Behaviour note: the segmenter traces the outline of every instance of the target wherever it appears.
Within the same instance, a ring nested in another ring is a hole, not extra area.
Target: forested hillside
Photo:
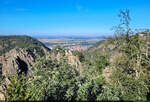
[[[38,51],[42,56],[42,52],[43,52],[41,48],[40,47],[42,46],[47,49],[49,49],[45,47],[44,44],[43,44],[35,39],[32,38],[28,36],[0,36],[0,55],[2,55],[6,53],[7,51],[8,53],[11,49],[18,48],[22,48],[31,50],[33,53],[33,49],[39,50]]]
[[[32,70],[29,75],[24,72],[11,74],[7,73],[4,74],[4,78],[1,82],[1,87],[2,91],[0,97],[6,100],[21,100],[38,101],[42,100],[47,101],[51,101],[55,100],[60,101],[64,100],[69,101],[150,101],[150,48],[150,30],[134,30],[129,27],[130,21],[129,10],[124,10],[126,11],[121,11],[119,16],[121,20],[119,25],[114,28],[115,32],[115,36],[106,38],[106,39],[99,42],[84,52],[72,51],[64,49],[59,46],[49,51],[49,53],[45,56],[38,57],[33,63]],[[41,43],[37,44],[41,46]],[[23,48],[26,48],[26,44]],[[37,46],[32,47],[36,48]]]

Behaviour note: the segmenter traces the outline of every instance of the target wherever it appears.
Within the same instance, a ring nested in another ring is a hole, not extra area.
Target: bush
[[[8,79],[10,82],[8,85],[7,87],[6,85],[5,91],[6,91],[5,95],[5,99],[8,101],[26,101],[30,99],[31,97],[31,90],[28,90],[27,88],[27,84],[28,80],[27,79],[24,75],[24,74],[19,75],[19,76],[16,74],[12,75],[7,75]]]

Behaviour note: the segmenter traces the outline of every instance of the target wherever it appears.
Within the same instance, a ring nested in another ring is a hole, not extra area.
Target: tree
[[[31,97],[31,92],[32,91],[28,90],[27,85],[27,81],[28,83],[27,77],[24,76],[24,73],[22,73],[22,74],[18,76],[17,74],[11,75],[7,75],[8,79],[10,83],[9,82],[8,86],[5,87],[5,92],[6,90],[5,95],[5,99],[8,101],[26,101],[30,99]]]
[[[138,34],[140,34],[140,32],[135,34],[134,32],[131,32],[131,28],[129,26],[130,22],[129,10],[126,9],[125,11],[120,11],[121,14],[119,15],[121,24],[117,27],[119,27],[123,30],[120,30],[122,36],[118,37],[118,35],[116,40],[120,39],[118,40],[119,44],[118,51],[119,54],[120,52],[121,56],[117,56],[117,57],[114,62],[111,66],[113,69],[111,77],[111,82],[109,82],[119,89],[120,95],[120,99],[127,101],[135,101],[133,100],[146,101],[147,99],[146,95],[147,96],[149,81],[148,83],[149,77],[144,73],[149,71],[147,70],[146,72],[146,65],[142,64],[144,62],[148,62],[150,61],[149,58],[145,58],[146,54],[145,52],[147,48],[147,46],[145,46],[147,42],[146,38],[144,37],[145,35],[142,37]]]
[[[76,77],[79,75],[75,68],[74,68],[70,65],[67,63],[67,59],[62,59],[58,60],[50,58],[42,58],[38,60],[35,65],[35,70],[33,74],[34,78],[30,80],[30,90],[32,90],[32,95],[31,100],[66,100],[65,95],[66,97],[66,93],[68,89],[68,88],[72,87],[72,85],[74,82]]]
[[[131,18],[130,17],[129,11],[130,13],[129,9],[125,9],[125,11],[121,10],[120,9],[120,14],[118,15],[120,18],[120,23],[122,23],[118,26],[124,26],[125,33],[126,35],[126,39],[129,40],[129,38],[130,30],[131,30],[129,26]]]
[[[120,18],[120,24],[118,24],[118,25],[113,27],[112,29],[115,30],[115,34],[114,38],[117,45],[117,46],[121,46],[119,45],[123,44],[124,41],[128,43],[129,42],[129,38],[131,34],[132,33],[134,32],[131,31],[130,24],[131,19],[130,16],[130,10],[128,9],[124,9],[126,10],[122,10],[118,11],[121,13],[117,16]]]
[[[84,62],[85,60],[85,58],[82,52],[77,51],[73,51],[73,54],[79,58],[80,62]]]

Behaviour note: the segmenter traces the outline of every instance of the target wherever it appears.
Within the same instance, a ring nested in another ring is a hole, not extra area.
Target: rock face
[[[0,63],[2,63],[2,73],[4,76],[7,72],[9,74],[13,74],[17,73],[20,74],[21,72],[30,73],[30,70],[32,70],[32,66],[34,61],[34,58],[29,54],[28,53],[28,52],[22,49],[19,49],[19,51],[15,50],[17,49],[12,49],[12,50],[8,52],[2,56],[0,58]]]
[[[69,50],[68,52],[66,49],[65,54],[66,55],[68,59],[68,63],[75,66],[80,73],[82,72],[82,67],[81,69],[82,65],[81,67],[81,62],[80,62],[78,57],[73,55],[71,51]]]
[[[5,98],[4,94],[0,92],[0,100],[5,100]],[[3,89],[1,85],[0,88],[1,92]]]
[[[53,58],[58,60],[64,57],[66,57],[68,61],[68,65],[69,64],[73,66],[81,73],[82,71],[82,65],[78,57],[72,54],[73,53],[69,50],[65,50],[64,53],[58,52],[59,53],[55,53],[55,52],[50,54],[49,56]]]
[[[32,53],[28,52],[29,51],[21,48],[19,49],[14,48],[16,49],[13,49],[1,56],[0,57],[0,62],[2,73],[1,73],[4,77],[7,74],[11,74],[9,75],[15,74],[17,73],[18,75],[22,73],[23,72],[27,75],[32,76],[33,66],[35,62],[35,55],[37,59],[38,58],[41,57],[37,52],[35,49],[34,52],[31,54]],[[0,92],[0,100],[4,100],[4,95]],[[1,84],[0,89],[0,91],[4,92],[5,92],[3,88],[2,89],[3,84]],[[45,56],[49,53],[46,49],[44,52]],[[4,83],[8,84],[9,82],[7,78],[6,78]],[[44,51],[44,48],[43,49]]]
[[[19,74],[23,72],[26,74],[31,75],[31,71],[33,70],[33,65],[35,61],[35,59],[40,58],[38,57],[48,56],[49,52],[49,49],[46,47],[39,41],[31,37],[27,36],[0,36],[0,69],[2,70],[1,74],[6,75],[6,73],[11,74],[19,73],[17,74]]]
[[[13,74],[17,73],[19,74],[23,72],[26,74],[31,75],[31,71],[33,70],[33,65],[35,61],[35,58],[34,58],[36,55],[37,58],[41,56],[37,54],[36,51],[36,49],[33,54],[35,55],[30,55],[32,54],[30,53],[26,50],[21,48],[19,49],[13,49],[6,53],[2,56],[0,56],[0,62],[2,65],[2,73],[4,76],[7,72],[9,74]]]

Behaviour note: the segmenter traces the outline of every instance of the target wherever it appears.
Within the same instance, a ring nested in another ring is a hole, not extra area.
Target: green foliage
[[[92,79],[83,74],[84,75],[80,75],[75,68],[69,65],[66,59],[55,60],[51,58],[42,58],[38,60],[35,65],[35,70],[33,74],[34,76],[30,81],[29,87],[32,91],[32,95],[31,100],[96,100],[96,96],[101,92],[101,87],[104,82],[104,78],[100,77],[98,77],[94,79]]]
[[[102,92],[97,96],[97,100],[102,100],[117,101],[121,100],[126,101],[148,101],[150,85],[149,79],[150,81],[150,72],[149,68],[150,68],[149,64],[150,60],[149,50],[150,44],[149,46],[150,38],[150,31],[148,34],[148,30],[145,31],[141,33],[141,32],[132,32],[129,26],[130,20],[129,13],[128,9],[124,11],[120,11],[121,13],[120,18],[121,16],[121,24],[119,24],[116,28],[116,36],[108,38],[98,46],[96,44],[97,48],[90,49],[89,53],[91,53],[90,57],[92,66],[94,66],[90,68],[95,68],[101,69],[98,71],[102,71],[107,66],[108,71],[108,69],[112,70],[108,72],[108,76],[107,73],[102,73],[106,75],[106,79],[107,77],[106,83],[102,83],[103,87]]]
[[[84,62],[85,60],[85,58],[82,52],[77,51],[73,51],[73,55],[77,56],[79,58],[80,62]]]
[[[146,84],[145,79],[141,78],[142,76],[141,74],[140,78],[135,80],[135,78],[130,76],[126,76],[128,75],[126,73],[122,73],[124,72],[120,70],[116,71],[118,70],[114,71],[113,72],[113,76],[111,76],[112,81],[111,83],[116,87],[117,87],[120,93],[120,99],[127,101],[135,101],[133,100],[146,101],[147,99],[147,82]]]
[[[48,50],[50,50],[43,45],[45,44],[43,44],[39,41],[28,36],[0,36],[0,45],[1,43],[0,47],[3,49],[0,49],[0,55],[2,55],[14,48],[24,48],[31,51],[32,52],[34,52],[34,49],[38,51],[36,52],[40,53],[38,54],[42,56],[43,55],[43,51],[42,51],[41,47],[43,47]]]
[[[81,84],[81,85],[78,90],[77,93],[77,100],[82,101],[96,101],[96,99],[97,95],[101,93],[101,91],[102,87],[101,89],[102,84],[97,83],[94,79],[90,80],[92,79],[88,79],[85,83]]]
[[[64,54],[65,54],[65,50],[59,45],[58,45],[53,49],[51,50],[51,54],[52,53],[58,54],[58,52]]]
[[[66,90],[65,99],[69,101],[73,100],[73,97],[76,97],[73,95],[75,95],[74,91],[74,87],[69,87],[67,91]]]
[[[122,39],[124,40],[118,40],[119,45],[118,52],[121,53],[122,56],[117,56],[117,57],[114,62],[111,66],[113,69],[111,77],[111,82],[109,82],[115,86],[113,87],[117,87],[119,91],[120,95],[119,96],[121,100],[130,101],[147,101],[147,95],[149,83],[148,81],[149,79],[145,72],[148,72],[146,64],[142,64],[144,60],[144,62],[149,62],[150,60],[147,55],[148,55],[147,48],[145,45],[147,41],[145,37],[147,36],[143,35],[143,37],[138,34],[137,34],[130,36],[129,37],[129,33],[131,30],[132,29],[128,28],[128,25],[125,25],[125,32],[121,32],[127,36],[122,35],[122,36],[117,38]],[[124,15],[124,12],[122,12],[124,17],[128,15]],[[126,20],[124,24],[129,23]],[[132,34],[134,34],[133,32]]]
[[[119,101],[120,99],[120,94],[119,90],[112,85],[108,85],[110,84],[103,86],[102,92],[97,96],[97,100],[100,101]]]
[[[16,101],[20,100],[25,101],[29,100],[31,96],[31,91],[27,89],[27,81],[28,81],[26,77],[25,78],[24,74],[19,75],[21,76],[17,76],[17,74],[16,74],[12,75],[8,75],[8,78],[10,82],[6,88],[5,91],[6,89],[5,97],[6,95],[5,99],[9,101]]]
[[[121,81],[122,85],[123,87],[124,85],[123,92],[124,92],[122,96],[122,99],[126,101],[130,101],[128,100],[132,101],[137,100],[147,101],[147,90],[145,86],[143,85],[146,84],[138,80],[136,80],[132,78],[126,78],[126,81],[125,79],[122,83]]]
[[[65,94],[67,90],[67,89],[72,82],[73,81],[74,81],[75,76],[79,75],[78,74],[77,71],[68,64],[67,65],[66,59],[61,59],[60,61],[54,60],[53,60],[50,58],[47,59],[43,58],[41,59],[39,59],[35,65],[35,72],[33,73],[34,77],[34,78],[31,82],[31,90],[34,90],[32,94],[32,99],[35,100],[60,100],[65,98]]]
[[[94,64],[97,68],[100,74],[102,73],[102,69],[103,69],[109,64],[106,56],[100,56],[96,55],[94,60]]]

